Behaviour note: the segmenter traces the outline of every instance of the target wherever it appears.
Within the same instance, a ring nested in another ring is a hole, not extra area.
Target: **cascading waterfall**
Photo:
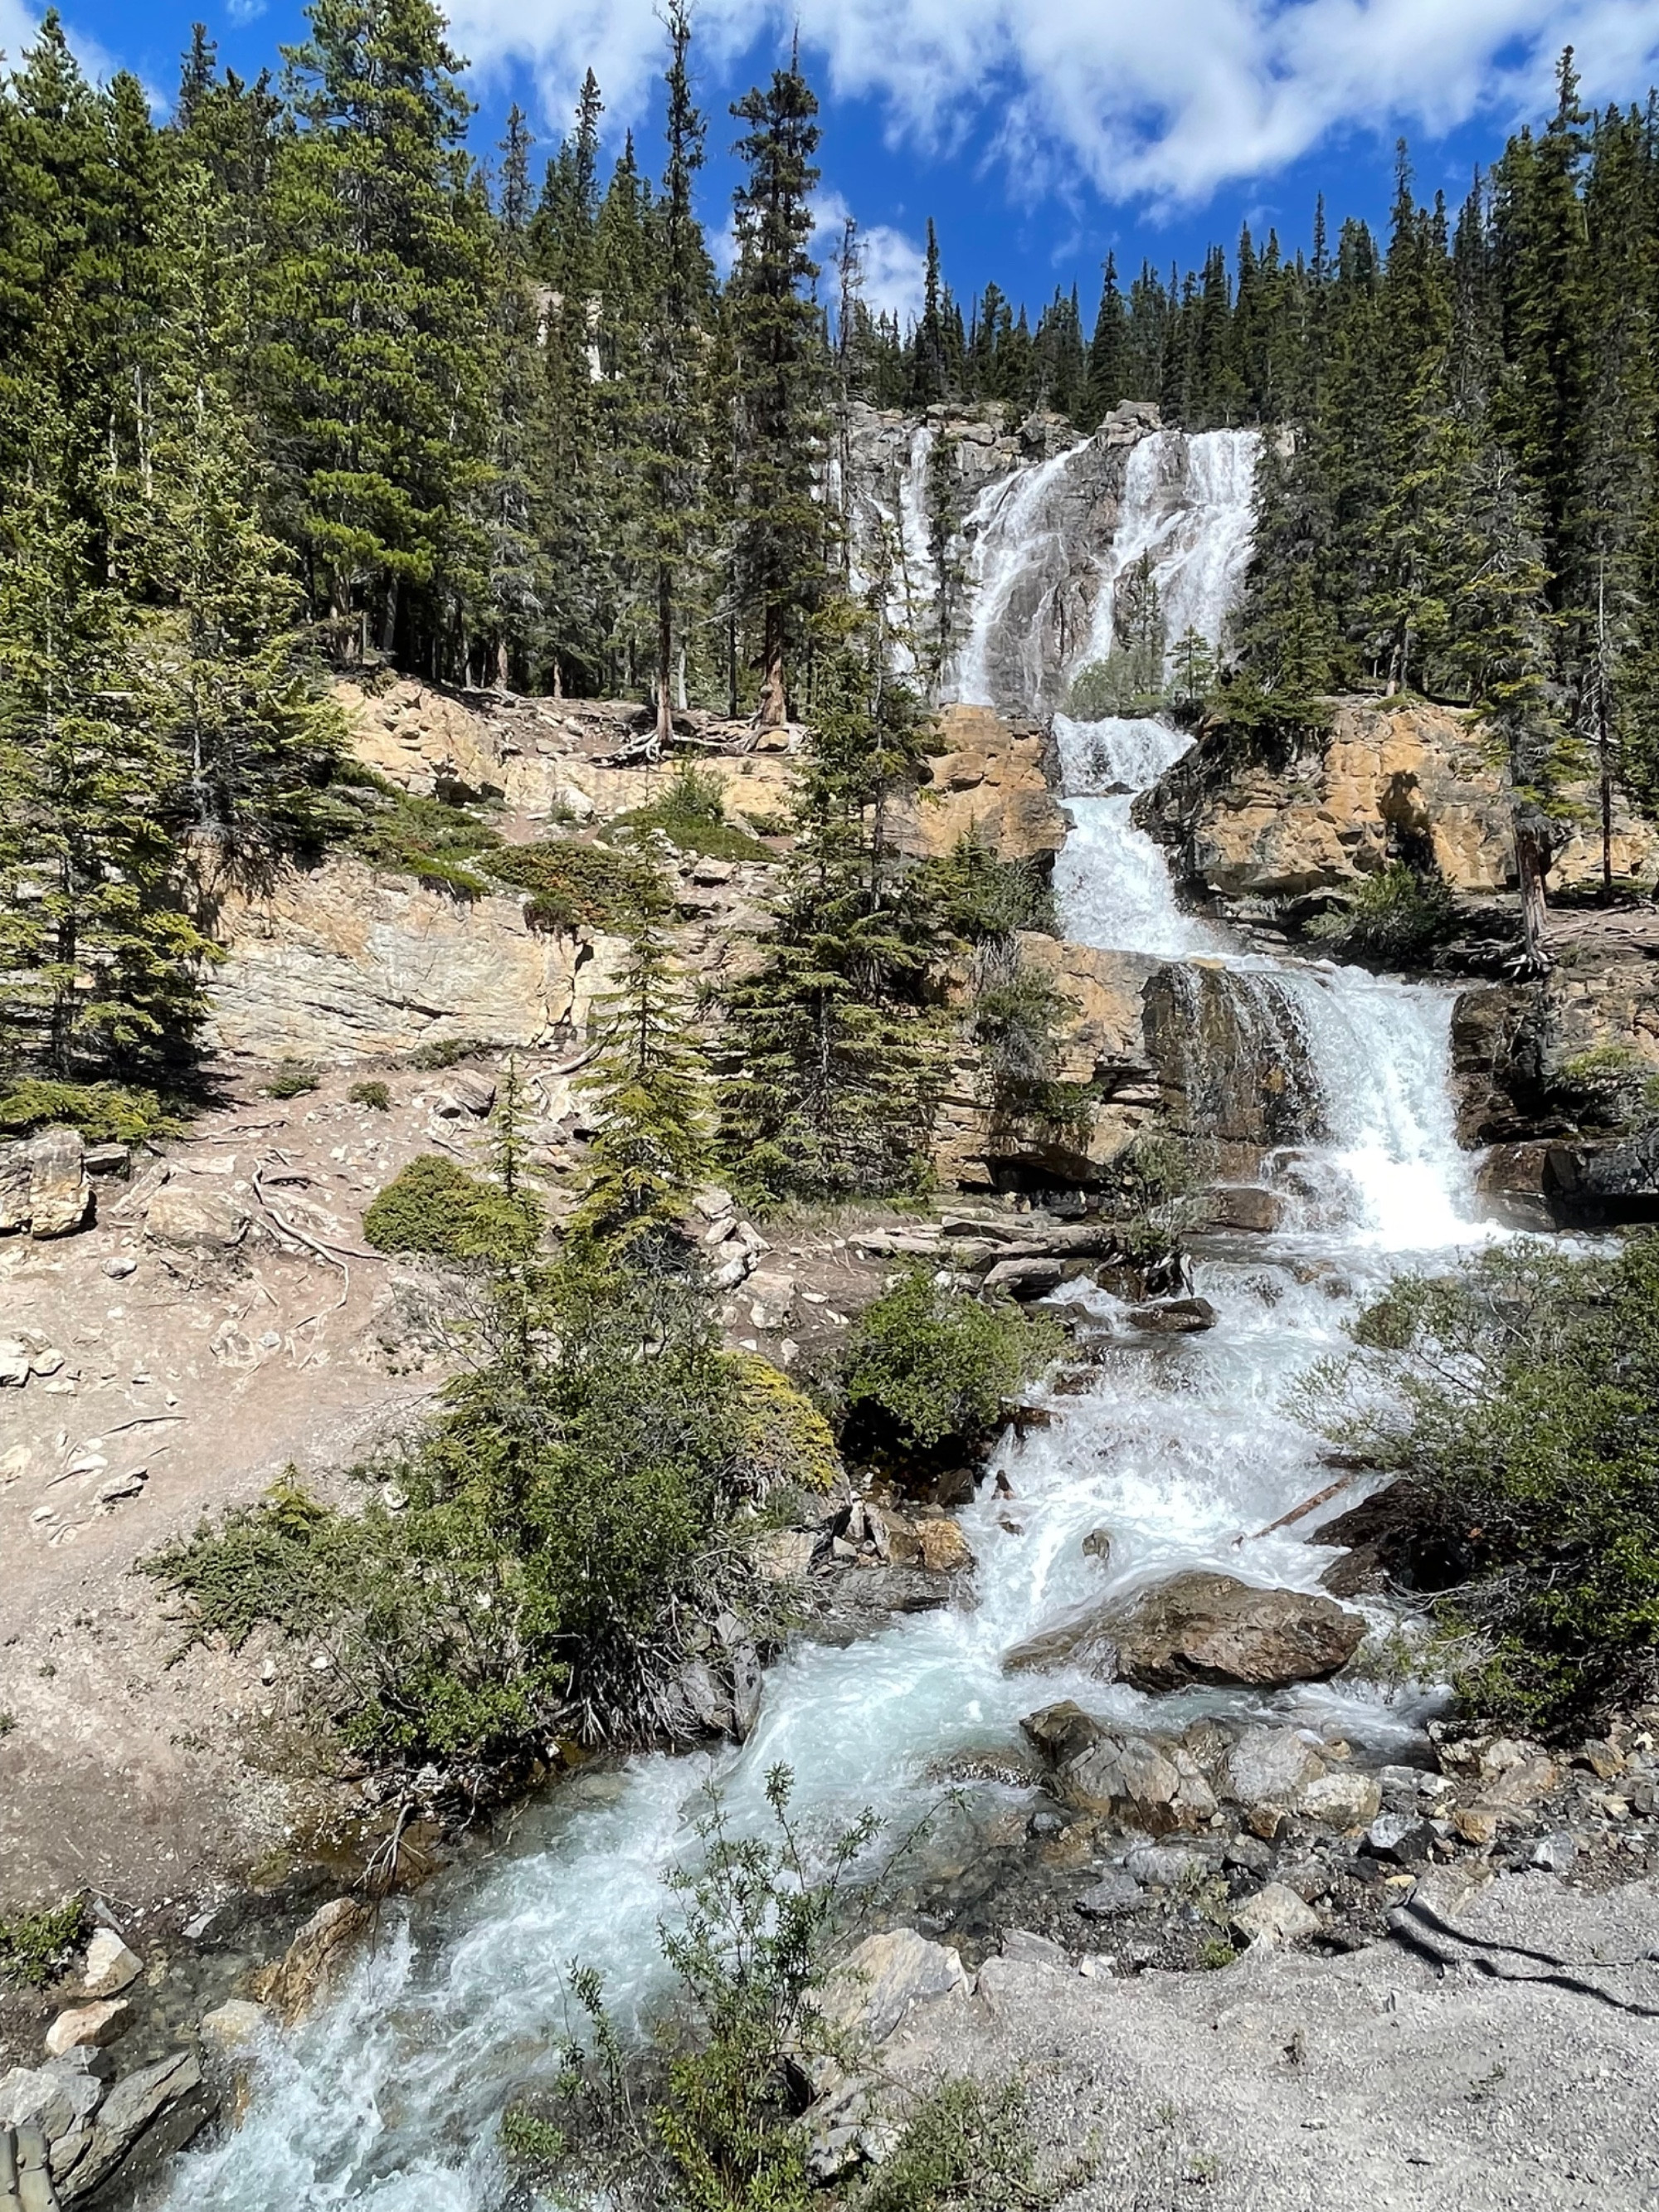
[[[1092,1288],[1079,1293],[1097,1327],[1114,1329],[1086,1396],[1056,1399],[1054,1425],[999,1449],[1013,1506],[986,1492],[962,1518],[979,1563],[977,1607],[914,1617],[847,1650],[805,1644],[769,1673],[758,1728],[744,1747],[697,1758],[645,1757],[570,1781],[533,1806],[491,1865],[388,1909],[377,1946],[323,2014],[268,2048],[240,2130],[177,2162],[169,2212],[498,2212],[506,2187],[495,2121],[513,2094],[546,2078],[566,2022],[567,1972],[574,1959],[597,1966],[623,2021],[635,2020],[660,1982],[654,1929],[673,1907],[664,1870],[690,1851],[702,1790],[715,1780],[735,1825],[763,1820],[764,1775],[778,1761],[794,1770],[797,1808],[810,1832],[878,1806],[895,1832],[944,1796],[937,1770],[953,1752],[1010,1743],[1021,1713],[1064,1696],[1136,1723],[1179,1726],[1201,1709],[1295,1719],[1388,1750],[1420,1724],[1421,1701],[1359,1680],[1257,1697],[1208,1691],[1158,1699],[1080,1677],[1006,1675],[1003,1653],[1072,1607],[1196,1566],[1310,1590],[1328,1558],[1300,1527],[1263,1532],[1329,1479],[1315,1438],[1285,1413],[1285,1385],[1313,1361],[1341,1349],[1352,1302],[1386,1279],[1394,1251],[1442,1249],[1471,1235],[1461,1207],[1468,1181],[1446,1096],[1449,1000],[1438,992],[1311,963],[1261,959],[1178,909],[1159,851],[1129,823],[1130,797],[1178,757],[1187,740],[1156,722],[1057,726],[1078,824],[1058,871],[1066,926],[1083,941],[1179,963],[1236,993],[1257,1021],[1293,1024],[1319,1097],[1319,1133],[1304,1166],[1339,1194],[1325,1217],[1237,1257],[1223,1243],[1194,1270],[1220,1319],[1206,1335],[1149,1346],[1125,1328],[1115,1301]],[[1188,476],[1226,490],[1155,541],[1174,621],[1215,635],[1243,556],[1237,518],[1249,510],[1242,434],[1229,448],[1186,440]],[[1070,454],[1002,480],[986,498],[977,614],[960,688],[1011,665],[990,643],[1027,580],[1056,572],[1056,543],[1021,563],[1020,531],[1060,538],[1050,499]],[[1129,474],[1147,490],[1123,526],[1153,514],[1172,467],[1163,433],[1135,448]],[[1010,1793],[988,1784],[944,1821],[973,1825],[1007,1808]],[[1083,1536],[1103,1524],[1112,1532],[1109,1568],[1083,1553]]]

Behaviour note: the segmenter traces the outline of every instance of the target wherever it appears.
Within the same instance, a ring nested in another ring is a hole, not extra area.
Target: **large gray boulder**
[[[1156,1835],[1200,1826],[1217,1810],[1217,1800],[1191,1751],[1182,1742],[1161,1740],[1101,1723],[1069,1700],[1028,1717],[1021,1723],[1025,1734],[1052,1763],[1064,1796],[1083,1810],[1102,1814]]]
[[[1105,1680],[1123,1680],[1148,1692],[1169,1691],[1202,1682],[1269,1688],[1329,1677],[1352,1659],[1365,1632],[1364,1620],[1325,1596],[1253,1587],[1228,1576],[1194,1571],[1179,1575],[1125,1603],[1091,1607],[1008,1652],[1004,1665],[1012,1672],[1079,1668]]]
[[[85,1168],[85,1146],[78,1131],[65,1126],[41,1129],[26,1140],[0,1147],[0,1234],[27,1230],[37,1237],[58,1237],[78,1230],[86,1220],[92,1203]]]

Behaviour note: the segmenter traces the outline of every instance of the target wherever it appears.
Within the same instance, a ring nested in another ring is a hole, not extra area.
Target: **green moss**
[[[422,1155],[411,1161],[370,1203],[363,1217],[363,1236],[376,1249],[393,1253],[420,1253],[457,1261],[528,1255],[539,1240],[543,1218],[540,1207],[526,1194],[512,1195],[439,1155]]]
[[[155,1091],[106,1083],[85,1084],[26,1077],[0,1097],[0,1134],[21,1136],[45,1126],[64,1125],[77,1128],[87,1141],[136,1143],[178,1133],[184,1125],[180,1117],[164,1105]]]
[[[84,1938],[89,1917],[86,1898],[78,1896],[53,1909],[21,1914],[9,1920],[0,1920],[0,1978],[19,1987],[45,1988],[65,1972]]]
[[[726,1355],[738,1377],[735,1416],[742,1480],[763,1495],[782,1486],[822,1492],[832,1487],[842,1468],[830,1425],[815,1405],[778,1369],[761,1356],[740,1352]]]
[[[378,1080],[364,1080],[351,1085],[346,1095],[349,1103],[363,1105],[375,1111],[385,1112],[391,1109],[391,1095],[386,1083]]]
[[[584,928],[632,927],[647,914],[661,910],[667,898],[656,871],[640,856],[571,839],[558,839],[505,848],[491,856],[489,865],[493,876],[532,894],[525,913],[532,926],[554,933],[574,934]]]

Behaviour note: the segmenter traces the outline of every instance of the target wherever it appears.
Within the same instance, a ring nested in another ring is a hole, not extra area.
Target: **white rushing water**
[[[1096,1712],[1168,1725],[1207,1707],[1293,1719],[1384,1748],[1401,1744],[1421,1720],[1421,1703],[1362,1680],[1311,1686],[1267,1698],[1211,1692],[1156,1700],[1080,1677],[1004,1674],[1006,1650],[1084,1601],[1123,1593],[1182,1568],[1211,1568],[1261,1583],[1311,1589],[1329,1558],[1300,1526],[1261,1533],[1329,1479],[1315,1438],[1285,1412],[1286,1385],[1311,1363],[1345,1346],[1344,1322],[1407,1252],[1442,1254],[1470,1237],[1468,1164],[1455,1145],[1448,1090],[1448,995],[1316,963],[1261,959],[1177,908],[1160,851],[1129,822],[1131,798],[1177,760],[1188,740],[1157,722],[1059,724],[1076,826],[1057,879],[1066,929],[1086,943],[1218,969],[1298,1028],[1317,1085],[1326,1135],[1299,1152],[1321,1201],[1291,1232],[1200,1259],[1194,1282],[1221,1316],[1206,1335],[1146,1344],[1103,1291],[1080,1293],[1099,1324],[1119,1323],[1086,1395],[1054,1400],[1054,1425],[999,1449],[1012,1500],[984,1491],[962,1518],[979,1564],[977,1607],[901,1620],[879,1638],[842,1650],[805,1644],[769,1673],[758,1729],[744,1747],[698,1758],[647,1757],[570,1782],[528,1810],[513,1841],[488,1864],[389,1909],[374,1950],[321,2016],[267,2047],[242,2127],[176,2163],[168,2212],[495,2212],[504,2192],[495,2121],[510,2096],[552,2071],[572,1960],[597,1965],[625,2020],[659,1987],[656,1923],[672,1909],[665,1872],[690,1852],[704,1785],[717,1778],[735,1824],[760,1821],[767,1770],[787,1762],[808,1831],[824,1831],[874,1805],[896,1832],[942,1796],[938,1765],[952,1753],[1014,1743],[1021,1714],[1070,1694]],[[1241,559],[1236,519],[1249,505],[1240,441],[1212,450],[1223,495],[1157,539],[1178,621],[1218,627]],[[1061,458],[1002,482],[992,503],[1000,544],[1042,528]],[[1103,1525],[1112,1534],[1109,1568],[1083,1553],[1083,1537]],[[1154,512],[1151,491],[1128,520]]]

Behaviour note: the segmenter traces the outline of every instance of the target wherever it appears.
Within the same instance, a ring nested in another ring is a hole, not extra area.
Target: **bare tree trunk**
[[[757,728],[765,730],[782,727],[788,720],[785,684],[783,624],[781,609],[769,606],[766,616],[762,684],[754,719]]]
[[[496,652],[496,688],[504,692],[510,689],[510,665],[507,643],[504,636],[498,642]]]
[[[1515,826],[1515,847],[1525,949],[1528,965],[1540,972],[1552,965],[1545,941],[1546,918],[1545,879],[1549,857],[1547,843],[1536,827],[1517,820]]]
[[[687,666],[687,655],[685,645],[682,641],[677,657],[675,676],[675,709],[683,714],[690,711],[686,682]]]
[[[553,685],[552,696],[556,700],[562,700],[565,696],[563,687],[562,665],[556,656],[553,664]]]
[[[665,747],[672,748],[673,738],[672,687],[672,602],[671,574],[665,562],[659,565],[657,584],[657,708],[653,757]]]

